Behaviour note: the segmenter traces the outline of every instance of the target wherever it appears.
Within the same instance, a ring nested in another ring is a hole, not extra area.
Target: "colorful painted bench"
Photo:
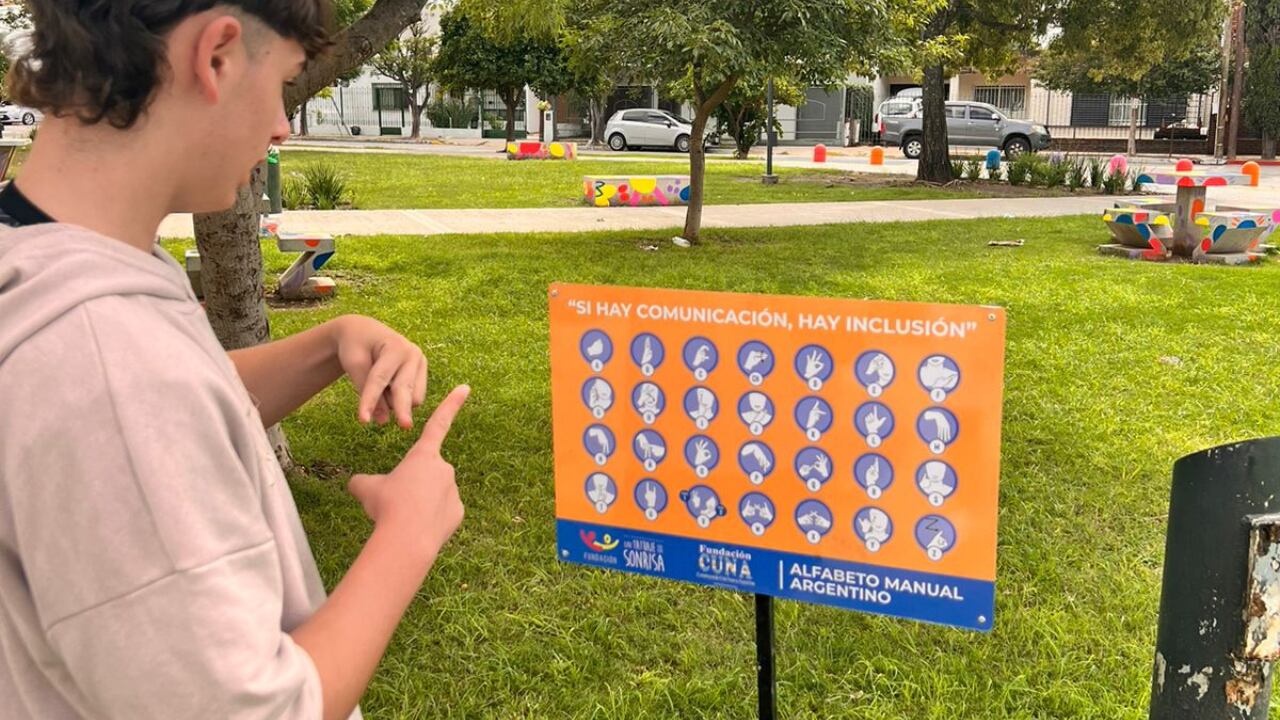
[[[1098,248],[1101,254],[1124,256],[1131,259],[1164,260],[1170,256],[1168,244],[1172,236],[1172,220],[1169,213],[1135,207],[1121,208],[1106,210],[1101,218],[1117,242],[1113,244],[1103,245]]]
[[[1193,259],[1198,262],[1206,262],[1232,265],[1247,264],[1261,259],[1264,254],[1256,252],[1264,233],[1271,227],[1271,218],[1268,214],[1248,212],[1217,212],[1199,212],[1194,223],[1202,229],[1200,242],[1194,249]]]
[[[291,300],[330,297],[336,292],[336,284],[331,278],[315,276],[316,272],[326,264],[335,252],[335,242],[331,236],[323,235],[279,234],[277,238],[277,247],[282,252],[296,252],[301,254],[279,278],[279,294],[282,298]]]
[[[1258,206],[1220,205],[1215,208],[1219,212],[1243,212],[1261,214],[1268,223],[1260,238],[1260,244],[1266,244],[1280,225],[1280,209],[1270,205]]]
[[[688,204],[690,188],[690,178],[686,175],[669,175],[665,176],[633,176],[585,177],[583,181],[584,202],[599,207],[622,206],[675,206]]]
[[[506,150],[507,158],[511,160],[543,159],[560,160],[572,160],[577,158],[577,143],[552,142],[544,143],[533,141],[507,142]]]

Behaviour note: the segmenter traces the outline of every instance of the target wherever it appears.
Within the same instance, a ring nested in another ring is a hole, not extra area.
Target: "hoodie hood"
[[[77,226],[53,223],[0,232],[0,364],[20,344],[69,311],[86,302],[105,296],[143,295],[182,302],[197,302],[181,266],[157,245],[148,254],[124,243]]]

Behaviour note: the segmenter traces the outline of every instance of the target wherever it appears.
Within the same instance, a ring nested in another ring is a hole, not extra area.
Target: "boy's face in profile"
[[[177,203],[187,212],[213,212],[230,208],[235,202],[237,190],[249,183],[252,169],[263,160],[270,145],[284,142],[291,132],[283,103],[284,86],[301,72],[307,58],[302,46],[294,40],[284,38],[253,20],[245,18],[240,36],[217,49],[224,59],[213,58],[209,61],[214,69],[211,78],[197,81],[191,94],[183,94],[195,105],[188,112],[196,121],[188,124],[189,129],[200,128],[199,133],[187,138],[200,161],[185,163],[186,173]],[[197,78],[202,71],[198,35],[194,49],[197,59]],[[170,52],[187,52],[176,37]]]

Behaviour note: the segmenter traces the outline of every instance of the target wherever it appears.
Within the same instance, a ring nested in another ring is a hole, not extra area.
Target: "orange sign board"
[[[982,630],[993,623],[1005,318],[1000,308],[556,284],[549,290],[558,551],[562,560]]]

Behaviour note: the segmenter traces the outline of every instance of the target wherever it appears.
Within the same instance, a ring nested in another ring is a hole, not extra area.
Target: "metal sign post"
[[[776,675],[774,661],[774,613],[772,597],[764,594],[755,594],[758,703],[760,720],[776,720]]]

